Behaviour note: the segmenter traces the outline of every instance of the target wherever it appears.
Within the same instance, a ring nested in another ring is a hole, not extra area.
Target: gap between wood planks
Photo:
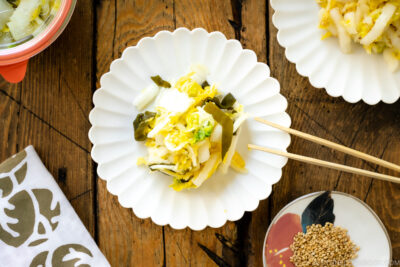
[[[18,110],[17,124],[16,133],[20,132],[19,131],[19,129],[20,125],[19,125],[21,110],[21,105],[19,105]],[[20,151],[19,142],[18,140],[16,143],[16,151],[18,152]],[[20,101],[22,98],[22,88],[20,88],[20,92],[19,97]],[[20,86],[19,84],[18,86]]]
[[[92,30],[93,35],[92,46],[92,65],[91,90],[93,95],[96,90],[97,76],[97,18],[97,6],[101,0],[93,0],[92,15],[93,13],[92,20],[93,18],[92,25],[93,25]],[[98,215],[98,209],[97,196],[98,192],[97,179],[98,178],[97,173],[97,163],[93,161],[92,169],[92,173],[93,181],[92,180],[93,188],[92,208],[94,215],[94,239],[97,244],[99,244],[99,238]],[[115,39],[115,32],[114,37]],[[93,102],[92,105],[93,108]],[[116,19],[115,22],[116,24]]]
[[[163,265],[161,266],[166,267],[167,265],[166,246],[165,231],[165,226],[162,226],[162,237],[163,255]],[[176,26],[176,15],[175,0],[173,0],[172,3],[173,20],[174,28],[174,29],[178,28]]]

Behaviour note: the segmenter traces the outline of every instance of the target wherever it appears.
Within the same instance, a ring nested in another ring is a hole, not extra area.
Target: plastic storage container
[[[29,59],[42,51],[50,45],[62,32],[64,30],[70,19],[74,10],[76,4],[76,0],[61,0],[61,2],[56,15],[52,18],[38,35],[26,42],[11,48],[0,49],[0,73],[8,82],[17,83],[22,81],[25,75],[28,62]]]

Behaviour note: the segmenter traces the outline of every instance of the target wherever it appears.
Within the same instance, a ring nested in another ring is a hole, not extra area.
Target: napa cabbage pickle
[[[242,104],[239,103],[231,93],[220,94],[215,84],[210,85],[207,81],[208,70],[204,67],[191,68],[191,71],[176,80],[166,81],[159,75],[151,77],[150,86],[145,89],[134,99],[133,103],[141,113],[133,118],[134,137],[136,141],[145,141],[141,143],[147,148],[147,154],[137,158],[136,164],[146,166],[153,172],[159,172],[174,179],[170,186],[176,191],[198,188],[217,171],[220,166],[224,174],[231,167],[242,173],[246,172],[244,160],[239,155],[235,155],[235,150],[239,137],[241,124],[247,117]],[[144,108],[153,101],[155,105],[149,112]],[[147,90],[151,87],[153,94],[147,94]],[[141,109],[138,104],[146,102]]]
[[[206,138],[211,136],[214,126],[210,121],[207,121],[206,124],[201,127],[195,132],[194,136],[195,140],[195,143],[199,142],[205,139]]]
[[[0,49],[9,48],[14,47],[32,39],[45,29],[49,25],[49,21],[54,18],[58,11],[62,0],[0,0]]]
[[[192,180],[188,180],[176,178],[174,178],[173,183],[169,186],[171,187],[176,191],[181,191],[183,189],[192,188],[196,188],[196,185],[193,184]]]
[[[221,156],[222,160],[224,159],[225,155],[229,149],[230,146],[232,141],[233,131],[233,120],[228,116],[219,108],[218,108],[216,104],[212,102],[207,102],[204,108],[205,111],[213,116],[214,120],[218,122],[222,127],[222,136],[221,141],[222,145],[221,147],[222,151],[221,152]]]

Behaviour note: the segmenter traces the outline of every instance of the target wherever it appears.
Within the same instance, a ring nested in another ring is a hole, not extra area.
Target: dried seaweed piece
[[[208,97],[204,100],[206,104],[208,102],[213,102],[218,108],[222,109],[226,109],[232,112],[233,113],[237,111],[234,111],[233,106],[235,104],[236,100],[234,96],[230,93],[224,96],[221,102],[220,98],[216,97],[210,98],[212,97]]]
[[[222,145],[222,150],[221,154],[222,160],[224,159],[225,155],[229,149],[230,146],[232,141],[233,131],[233,123],[232,119],[227,116],[220,108],[218,108],[216,104],[212,102],[206,102],[208,103],[204,106],[204,110],[208,113],[211,114],[216,121],[222,126],[222,135],[221,139]]]
[[[152,76],[151,78],[156,85],[157,83],[157,86],[166,88],[170,88],[171,86],[172,85],[168,82],[164,80],[158,75],[156,76]]]
[[[206,87],[207,87],[211,85],[206,81],[204,81],[201,86],[204,90],[205,88]]]
[[[230,93],[229,93],[222,99],[221,104],[222,108],[227,109],[228,109],[232,108],[236,101],[235,97]]]
[[[156,113],[147,111],[146,112],[138,114],[133,123],[134,129],[134,136],[136,141],[142,141],[146,140],[147,134],[150,130],[149,123],[156,115]]]
[[[213,102],[217,107],[222,108],[221,106],[220,99],[217,97],[207,97],[204,101],[205,105],[208,102]]]

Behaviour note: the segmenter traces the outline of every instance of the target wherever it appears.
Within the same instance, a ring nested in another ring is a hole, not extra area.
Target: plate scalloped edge
[[[277,37],[278,42],[285,50],[285,56],[290,62],[295,64],[297,72],[304,77],[308,77],[312,86],[316,88],[324,88],[331,97],[342,97],[346,102],[355,103],[361,100],[370,105],[375,105],[381,101],[388,104],[396,102],[400,97],[400,71],[392,74],[388,69],[382,55],[368,55],[360,45],[353,45],[354,51],[350,54],[343,54],[338,45],[337,38],[329,38],[323,41],[321,40],[322,32],[318,27],[318,7],[314,0],[302,0],[294,3],[290,0],[270,0],[271,6],[275,10],[271,20],[278,30]]]
[[[174,79],[183,74],[191,63],[207,63],[210,70],[209,81],[217,83],[221,92],[226,93],[228,88],[232,92],[251,114],[263,117],[290,128],[291,120],[286,112],[287,100],[281,95],[279,82],[270,76],[269,67],[264,63],[257,62],[257,58],[254,52],[243,48],[238,40],[229,40],[220,32],[207,32],[203,29],[197,28],[191,31],[185,28],[178,28],[174,32],[162,31],[153,36],[141,39],[136,46],[126,48],[121,57],[111,62],[110,71],[102,76],[100,80],[101,87],[96,91],[93,97],[94,107],[90,113],[89,119],[92,126],[89,132],[89,139],[93,144],[91,155],[94,161],[98,163],[97,172],[100,178],[107,181],[107,191],[116,196],[123,207],[131,208],[138,218],[151,218],[153,222],[159,225],[169,225],[176,230],[188,227],[194,230],[201,230],[208,226],[215,228],[221,227],[228,221],[240,220],[245,211],[253,211],[258,207],[259,201],[268,197],[272,190],[272,185],[279,181],[282,175],[282,169],[287,162],[286,158],[246,149],[247,141],[241,148],[249,168],[249,174],[243,175],[229,171],[227,175],[219,175],[206,181],[200,188],[177,193],[168,187],[170,181],[160,174],[152,173],[152,179],[144,179],[149,175],[143,170],[136,166],[135,153],[143,152],[143,148],[134,141],[132,124],[136,111],[131,103],[140,90],[150,83],[150,76],[159,74],[168,79]],[[248,130],[242,135],[258,144],[286,150],[290,143],[290,135],[267,126],[248,121],[245,125]],[[170,67],[171,58],[175,59]],[[246,181],[237,177],[245,177]],[[224,69],[220,67],[223,62]]]

